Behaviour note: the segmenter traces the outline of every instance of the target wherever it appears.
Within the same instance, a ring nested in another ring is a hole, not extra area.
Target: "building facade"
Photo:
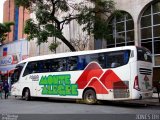
[[[153,80],[160,80],[160,44],[160,0],[114,0],[116,4],[116,9],[120,10],[121,15],[119,16],[120,15],[111,14],[109,18],[108,19],[108,24],[107,22],[109,29],[109,33],[105,33],[109,36],[107,40],[96,40],[92,41],[93,39],[90,35],[88,40],[85,44],[88,45],[83,49],[81,50],[94,49],[109,48],[113,47],[124,46],[132,45],[143,46],[147,48],[152,52],[152,56],[154,71],[154,76]],[[35,19],[35,15],[33,14],[28,15],[27,11],[26,11],[22,8],[17,8],[12,4],[13,0],[6,0],[5,4],[4,5],[4,21],[10,20],[10,21],[14,20],[17,21],[18,25],[16,23],[13,29],[11,30],[14,32],[9,33],[8,38],[6,42],[18,39],[18,40],[22,38],[26,38],[26,35],[23,34],[22,30],[24,26],[24,21],[29,17]],[[68,52],[69,50],[67,46],[59,40],[55,38],[49,38],[49,42],[47,43],[42,44],[38,47],[36,43],[36,38],[35,40],[30,42],[29,45],[28,56],[32,56],[48,54],[52,54],[52,53],[48,48],[48,47],[53,40],[61,42],[60,46],[56,49],[56,53],[63,52]],[[77,21],[72,21],[71,23],[65,26],[63,32],[65,37],[70,41],[78,39],[80,40],[82,37],[82,41],[86,41],[86,35],[83,31],[82,33],[82,28],[75,22]],[[17,19],[17,13],[19,17]],[[18,32],[16,31],[17,29],[18,27]]]
[[[1,74],[6,74],[10,72],[10,71],[14,69],[18,62],[27,58],[29,54],[29,42],[26,40],[18,40],[20,41],[11,42],[13,43],[6,44],[1,47],[0,48],[0,70]]]
[[[139,46],[143,46],[149,49],[152,53],[153,67],[154,67],[153,72],[154,75],[153,80],[160,80],[160,75],[159,77],[160,71],[160,20],[160,0],[114,0],[116,4],[115,5],[116,9],[120,10],[120,15],[111,14],[109,18],[108,19],[108,23],[109,31],[108,35],[108,39],[106,40],[96,40],[92,41],[93,39],[94,38],[90,38],[88,43],[87,44],[86,50],[89,49],[96,49],[107,48],[123,46],[134,45]],[[70,40],[70,42],[73,38],[74,40],[79,37],[79,35],[85,36],[86,35],[82,30],[80,26],[74,21],[68,25],[64,27],[64,36]],[[60,52],[65,52],[70,50],[62,43],[57,49],[57,53]],[[38,48],[40,55],[44,53],[46,53],[44,54],[51,53],[45,49],[45,52],[44,49],[46,45],[42,45]]]
[[[26,20],[30,18],[30,15],[28,11],[22,7],[16,7],[14,1],[15,0],[6,0],[4,3],[3,18],[3,22],[14,22],[15,25],[11,27],[11,32],[7,34],[9,35],[7,37],[3,44],[6,44],[11,42],[14,41],[26,38],[27,37],[23,32],[24,25]]]
[[[160,29],[160,0],[114,0],[116,4],[116,9],[120,10],[121,15],[111,15],[109,19],[108,20],[109,33],[105,33],[109,35],[108,40],[105,41],[95,40],[95,49],[104,48],[108,48],[122,46],[132,45],[143,46],[149,49],[152,53],[153,67],[154,67],[153,76],[153,80],[160,80]]]
[[[11,27],[11,32],[9,32],[7,36],[5,41],[0,45],[0,71],[1,75],[3,75],[10,72],[12,70],[13,70],[17,63],[26,58],[29,56],[29,43],[26,39],[27,35],[24,34],[23,31],[24,26],[25,22],[30,16],[29,12],[22,7],[19,7],[19,8],[15,6],[14,0],[7,0],[4,2],[3,19],[3,23],[8,22],[14,22],[14,26]]]

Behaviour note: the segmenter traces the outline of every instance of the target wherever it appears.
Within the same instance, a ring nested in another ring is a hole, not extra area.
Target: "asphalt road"
[[[112,102],[105,102],[95,105],[88,105],[80,103],[78,103],[75,101],[62,100],[52,99],[39,99],[37,98],[30,101],[26,101],[19,98],[10,97],[9,99],[0,99],[0,112],[2,120],[5,120],[5,118],[6,114],[11,114],[15,115],[24,114],[28,115],[28,117],[31,117],[32,116],[27,114],[31,114],[33,115],[35,114],[42,117],[39,118],[42,118],[47,115],[48,117],[49,113],[51,116],[46,118],[54,117],[51,115],[58,115],[58,117],[62,117],[63,119],[67,120],[67,117],[64,116],[67,115],[67,114],[71,116],[72,114],[72,116],[76,115],[73,119],[77,118],[77,116],[82,117],[87,116],[87,117],[92,115],[91,119],[93,120],[93,118],[95,119],[98,114],[102,116],[104,115],[108,115],[115,118],[117,120],[117,118],[112,114],[116,114],[123,115],[122,118],[126,116],[132,116],[132,118],[136,118],[138,114],[139,115],[148,115],[148,120],[151,114],[152,115],[156,115],[156,120],[159,118],[160,118],[160,107],[158,106],[144,106],[136,104],[128,104]],[[73,120],[69,117],[70,119],[68,120]],[[61,120],[60,118],[56,120]],[[120,115],[119,118],[118,120],[120,120]],[[31,118],[27,118],[25,119],[29,119]],[[113,118],[110,119],[114,120]],[[106,116],[103,117],[106,118]],[[88,120],[90,119],[85,119]]]

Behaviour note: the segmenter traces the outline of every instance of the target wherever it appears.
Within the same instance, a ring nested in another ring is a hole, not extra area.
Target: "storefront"
[[[3,80],[7,78],[9,80],[11,75],[14,71],[15,69],[15,65],[16,67],[17,63],[24,59],[26,59],[28,56],[28,48],[29,50],[28,41],[26,40],[18,40],[20,41],[16,41],[5,45],[0,46],[0,80]]]

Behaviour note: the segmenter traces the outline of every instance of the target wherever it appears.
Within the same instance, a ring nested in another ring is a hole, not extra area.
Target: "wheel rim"
[[[88,103],[92,103],[94,100],[94,95],[90,93],[89,92],[86,96],[86,99]]]

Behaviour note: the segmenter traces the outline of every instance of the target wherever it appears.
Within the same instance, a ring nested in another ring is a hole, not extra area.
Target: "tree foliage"
[[[5,39],[6,41],[7,33],[10,32],[11,32],[11,26],[15,24],[12,22],[7,22],[5,23],[0,23],[0,40],[1,44]]]
[[[86,32],[90,35],[94,35],[95,39],[104,39],[108,36],[106,36],[107,30],[107,26],[106,17],[115,10],[114,7],[115,3],[111,0],[84,0],[81,2],[79,2],[71,0],[15,0],[16,5],[21,6],[23,6],[31,12],[35,13],[36,20],[30,19],[26,21],[25,29],[24,30],[27,35],[28,33],[28,39],[31,40],[36,37],[38,41],[36,42],[39,44],[46,42],[48,37],[56,37],[58,38],[64,43],[68,46],[71,51],[75,51],[75,49],[73,45],[66,39],[62,31],[64,29],[65,25],[65,24],[69,24],[71,21],[76,20],[79,24],[83,26],[83,31],[88,31]],[[49,48],[55,48],[56,45],[54,45],[54,39],[52,44],[54,47],[49,46],[51,47]]]

